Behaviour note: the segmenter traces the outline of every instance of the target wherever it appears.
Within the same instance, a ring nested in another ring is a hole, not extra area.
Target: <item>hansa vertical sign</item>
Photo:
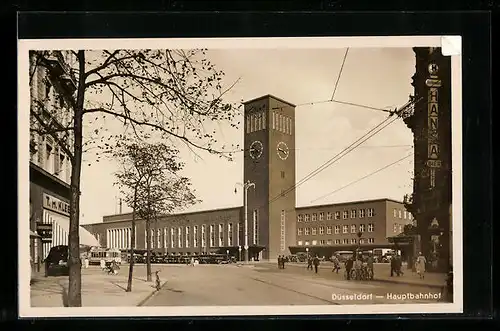
[[[441,163],[439,149],[439,138],[438,134],[439,124],[439,89],[441,86],[441,81],[438,76],[439,67],[435,62],[430,62],[428,67],[429,77],[426,81],[426,85],[429,87],[428,94],[428,158],[427,165],[430,169],[430,186],[431,188],[435,187],[436,169],[441,167]]]

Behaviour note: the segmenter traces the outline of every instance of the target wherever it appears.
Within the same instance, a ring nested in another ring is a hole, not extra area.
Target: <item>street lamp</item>
[[[309,258],[309,249],[310,248],[306,247],[306,254],[308,260]]]
[[[226,250],[226,257],[228,261],[229,259],[229,250]]]
[[[358,251],[357,255],[359,255],[359,254],[361,251],[361,238],[363,233],[360,231],[357,232],[358,242],[358,247],[357,251]],[[357,256],[356,256],[357,259],[359,257]]]
[[[248,250],[249,249],[248,242],[248,207],[247,200],[248,194],[247,192],[250,187],[253,187],[255,190],[255,183],[253,183],[248,180],[245,184],[237,183],[237,184],[242,186],[244,188],[243,193],[244,191],[244,220],[245,224],[244,224],[245,246],[244,245],[245,252],[245,262],[248,262],[249,255]],[[235,193],[237,192],[235,187]]]

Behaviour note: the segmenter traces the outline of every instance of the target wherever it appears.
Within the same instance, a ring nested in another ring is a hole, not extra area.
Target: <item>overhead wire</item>
[[[371,138],[377,134],[395,121],[399,118],[398,116],[394,117],[391,121],[392,114],[388,116],[388,117],[371,129],[361,137],[344,149],[322,165],[310,173],[302,179],[295,184],[278,195],[272,198],[266,205],[269,205],[283,197],[321,172],[336,162],[337,162],[358,147],[363,143]],[[406,104],[394,113],[400,113],[405,110],[406,107],[415,107],[417,103],[423,99],[421,99],[414,102],[410,102]]]
[[[339,191],[357,183],[378,173],[397,164],[415,154],[413,152],[397,160],[364,176],[341,187],[321,196],[311,201],[311,203],[312,203],[330,196],[331,195]]]
[[[334,88],[332,95],[331,100],[334,100],[334,97],[337,90],[338,84],[340,80],[343,70],[344,66],[347,56],[349,49],[349,47],[348,47],[345,52],[341,66],[336,82]]]

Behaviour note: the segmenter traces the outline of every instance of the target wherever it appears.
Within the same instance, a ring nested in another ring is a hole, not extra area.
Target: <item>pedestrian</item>
[[[284,256],[282,256],[282,269],[285,269],[285,264],[288,260],[288,258]]]
[[[355,259],[354,264],[355,274],[356,280],[360,280],[361,278],[361,271],[363,264],[361,259],[363,258],[359,256]]]
[[[393,277],[394,273],[398,272],[397,271],[397,261],[395,256],[391,256],[390,261],[390,276]]]
[[[402,259],[401,255],[398,254],[396,257],[397,274],[397,276],[400,276],[404,274],[403,270],[402,269]]]
[[[348,280],[350,280],[351,273],[353,266],[354,261],[352,256],[351,256],[346,260],[345,264],[347,279]]]
[[[313,260],[312,257],[308,256],[307,261],[308,263],[307,270],[312,270],[313,268],[312,264]]]
[[[372,254],[369,254],[368,258],[367,259],[367,267],[370,273],[370,280],[373,280],[374,274],[374,260]]]
[[[194,257],[191,257],[190,264],[190,266],[194,266],[194,261],[195,263]]]
[[[425,275],[426,267],[426,259],[420,251],[416,262],[416,268],[417,274],[418,274],[420,279],[424,279]]]
[[[318,267],[320,263],[319,257],[316,255],[314,258],[313,262],[315,271],[315,273],[318,273]]]

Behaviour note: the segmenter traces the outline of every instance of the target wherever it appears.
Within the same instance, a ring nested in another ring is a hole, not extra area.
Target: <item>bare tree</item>
[[[184,165],[178,161],[178,151],[160,143],[154,144],[144,143],[122,144],[118,143],[119,148],[112,154],[123,162],[125,168],[117,174],[118,182],[124,190],[126,203],[133,208],[132,233],[135,241],[135,213],[146,221],[147,270],[147,280],[151,282],[151,248],[152,244],[151,227],[151,221],[157,221],[158,217],[167,215],[177,210],[181,210],[198,202],[193,193],[189,179],[178,175]],[[133,269],[133,262],[130,266],[127,292],[131,289]]]
[[[43,137],[50,137],[71,162],[71,180],[69,246],[69,279],[68,306],[81,306],[81,269],[79,255],[79,225],[80,179],[84,147],[111,148],[101,131],[109,124],[105,119],[117,121],[122,129],[119,135],[110,134],[107,139],[123,139],[132,136],[138,139],[158,139],[174,144],[182,142],[194,152],[201,150],[231,159],[233,151],[239,150],[237,145],[230,148],[219,145],[216,138],[216,130],[210,127],[211,123],[227,122],[236,129],[239,124],[234,121],[240,110],[235,105],[224,102],[223,97],[234,84],[226,88],[222,87],[224,72],[219,71],[205,58],[205,50],[109,50],[96,51],[76,50],[72,51],[32,51],[30,55],[31,61],[30,82],[32,86],[30,117],[31,131]],[[59,103],[52,101],[47,93],[43,94],[43,84],[33,89],[33,78],[41,67],[48,74],[42,80],[54,87],[59,97]],[[104,124],[101,128],[93,128],[97,139],[84,141],[84,117],[89,121]]]

